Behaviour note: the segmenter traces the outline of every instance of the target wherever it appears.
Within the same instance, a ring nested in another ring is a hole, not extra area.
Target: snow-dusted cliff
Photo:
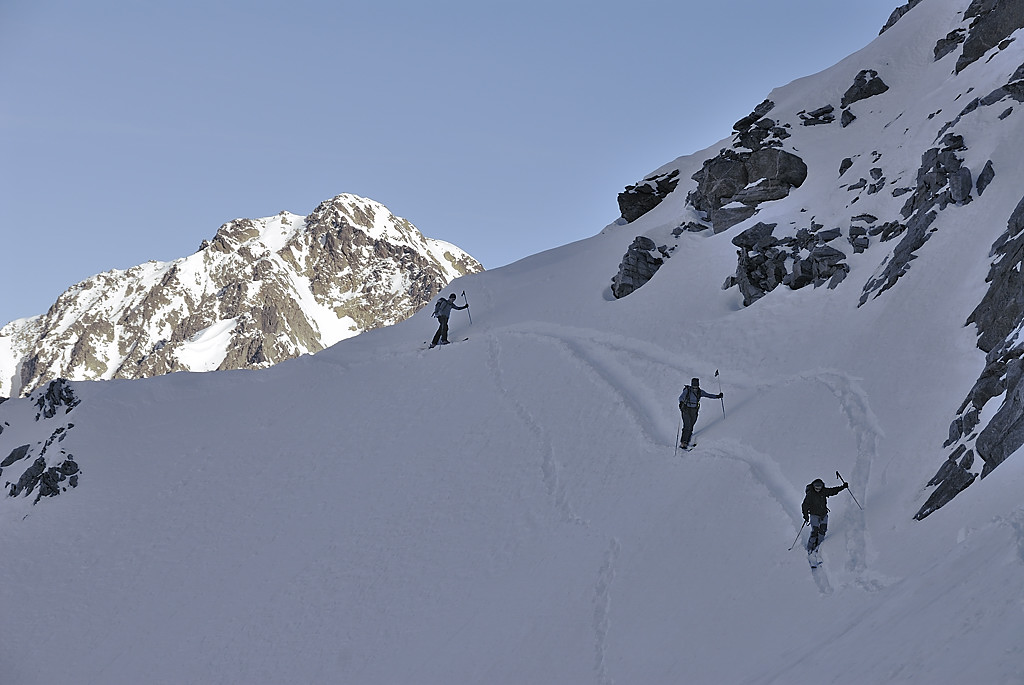
[[[268,218],[235,220],[224,225],[193,255],[170,262],[150,262],[126,270],[100,273],[67,289],[45,315],[14,321],[0,330],[0,396],[22,395],[57,377],[80,380],[147,377],[172,372],[265,367],[302,354],[314,353],[350,336],[406,319],[455,277],[482,270],[480,263],[452,244],[424,237],[409,221],[395,216],[378,202],[351,195],[340,195],[320,204],[308,217],[283,212]]]

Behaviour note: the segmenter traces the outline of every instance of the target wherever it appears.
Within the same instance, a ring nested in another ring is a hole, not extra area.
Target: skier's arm
[[[724,397],[724,393],[716,394],[712,394],[705,391],[701,388],[701,396],[712,399],[719,399]]]
[[[829,487],[823,488],[823,493],[826,497],[830,497],[835,495],[841,492],[849,486],[845,482],[844,484],[836,487]]]

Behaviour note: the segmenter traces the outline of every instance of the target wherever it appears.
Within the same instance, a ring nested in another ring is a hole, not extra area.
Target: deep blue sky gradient
[[[597,233],[618,216],[616,193],[679,155],[693,153],[729,135],[732,124],[765,98],[772,88],[828,67],[873,40],[899,0],[840,2],[725,0],[697,3],[674,0],[437,0],[433,2],[314,0],[176,0],[170,3],[115,0],[0,0],[0,323],[42,313],[72,283],[108,269],[187,256],[231,218],[268,216],[283,210],[306,215],[325,199],[347,191],[380,201],[428,235],[458,244],[491,268]]]

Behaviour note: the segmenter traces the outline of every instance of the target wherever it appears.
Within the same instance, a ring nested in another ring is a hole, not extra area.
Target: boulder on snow
[[[841,108],[846,108],[855,102],[886,92],[889,88],[878,75],[877,71],[868,69],[860,71],[856,76],[853,84],[843,95],[841,101]]]
[[[767,147],[749,152],[740,152],[724,149],[716,157],[705,161],[701,169],[692,176],[699,186],[687,195],[688,202],[712,223],[715,233],[719,233],[752,216],[760,203],[786,197],[792,189],[803,184],[807,176],[807,166],[798,156],[774,147]]]
[[[659,248],[653,240],[643,236],[637,236],[629,247],[620,264],[618,272],[612,280],[612,293],[618,299],[628,295],[648,282],[664,262],[667,257],[667,250]]]
[[[634,221],[659,205],[667,195],[675,189],[679,181],[679,171],[675,170],[669,173],[647,178],[635,185],[627,186],[623,192],[618,195],[618,203],[622,218],[628,223]]]
[[[835,107],[831,105],[827,105],[809,112],[802,111],[797,114],[802,121],[802,125],[806,126],[810,126],[833,123],[835,119],[834,112]]]
[[[745,306],[749,306],[780,285],[786,285],[795,290],[809,285],[835,287],[845,279],[850,267],[843,262],[846,254],[826,244],[842,235],[840,229],[818,230],[821,226],[813,223],[810,229],[802,229],[793,237],[778,239],[772,234],[777,225],[760,222],[733,237],[732,243],[739,248],[737,270],[723,285],[724,289],[738,286]]]

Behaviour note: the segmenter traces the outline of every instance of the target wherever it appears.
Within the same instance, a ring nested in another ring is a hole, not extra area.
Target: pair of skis
[[[812,570],[817,569],[823,562],[820,551],[820,547],[822,540],[814,550],[808,551],[808,560]],[[837,479],[847,486],[847,491],[861,510],[864,510],[862,506],[849,488],[849,484],[842,477],[840,472],[836,471],[835,474]],[[795,547],[801,536],[802,531],[807,524],[805,519],[793,543],[787,551],[791,551]]]

